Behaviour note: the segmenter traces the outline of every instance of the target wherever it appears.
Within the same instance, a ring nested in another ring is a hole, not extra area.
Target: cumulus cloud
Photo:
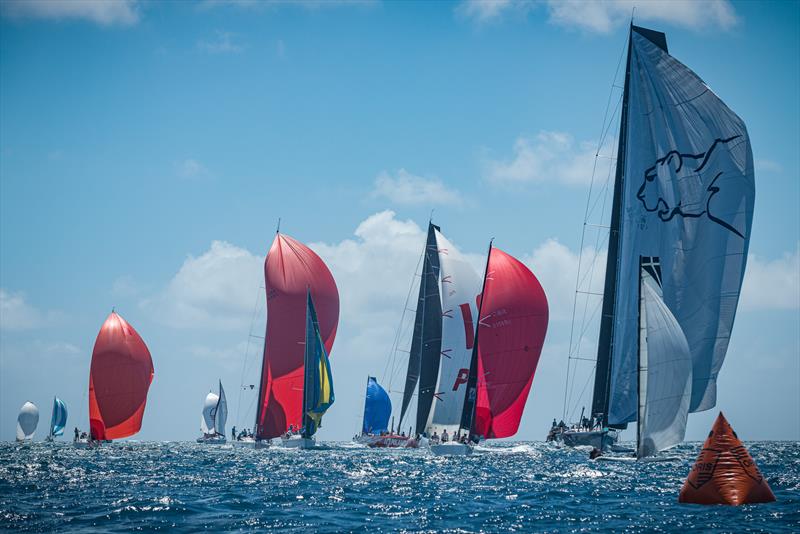
[[[91,0],[3,0],[2,5],[2,12],[4,16],[23,19],[74,20],[84,20],[104,26],[128,26],[135,25],[140,19],[140,3],[136,0],[117,0],[113,1]]]
[[[237,38],[235,33],[217,30],[215,33],[215,37],[211,40],[198,42],[198,48],[214,54],[229,53],[238,53],[244,50],[244,46],[234,41]]]
[[[800,309],[800,244],[793,253],[786,252],[780,259],[766,260],[754,255],[749,255],[740,300],[740,310],[795,310]]]
[[[263,258],[253,254],[244,249],[223,241],[213,241],[208,251],[197,257],[189,256],[165,288],[158,294],[142,301],[141,306],[152,314],[153,318],[163,324],[177,328],[188,328],[208,330],[238,330],[246,332],[250,321],[254,303],[254,295],[263,278]]]
[[[595,162],[596,142],[587,141],[578,143],[568,133],[549,131],[541,131],[534,137],[521,136],[514,142],[513,157],[506,159],[493,159],[487,151],[482,162],[484,179],[492,183],[508,186],[555,181],[570,185],[588,185],[591,181]],[[600,155],[608,155],[611,147],[605,147],[600,151]],[[603,158],[603,164],[607,165],[610,160]]]
[[[371,196],[377,198],[384,198],[396,204],[411,205],[432,205],[436,204],[459,205],[463,203],[463,198],[459,191],[449,188],[440,180],[436,178],[425,178],[411,174],[404,169],[400,169],[393,175],[385,171],[381,172],[376,178]]]
[[[53,311],[43,311],[28,303],[25,294],[21,292],[13,292],[0,288],[0,330],[9,331],[30,330],[44,327],[50,324],[61,315],[57,312]]]
[[[377,4],[379,0],[272,0],[268,1],[258,0],[202,0],[199,5],[203,9],[207,9],[223,7],[233,7],[241,9],[276,9],[287,6],[292,7],[299,7],[310,10],[314,10],[326,8],[345,7],[351,6],[358,7],[369,7]]]
[[[464,0],[455,9],[457,15],[470,19],[479,24],[497,20],[514,13],[525,15],[535,7],[543,4],[546,8],[551,23],[567,27],[576,27],[586,31],[598,33],[608,33],[629,23],[635,6],[635,20],[639,22],[664,23],[696,30],[704,28],[721,28],[727,30],[732,28],[738,24],[739,18],[729,0],[708,0],[700,2],[693,0],[651,0],[644,2],[633,0],[598,0],[591,2],[583,0],[547,0],[543,2],[534,2],[530,0]]]

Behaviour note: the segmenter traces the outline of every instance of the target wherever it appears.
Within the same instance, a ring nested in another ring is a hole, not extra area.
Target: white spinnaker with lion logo
[[[712,409],[716,402],[716,380],[727,350],[744,273],[752,220],[755,190],[752,153],[746,128],[742,120],[725,105],[695,73],[639,33],[632,31],[628,113],[618,277],[613,342],[609,424],[632,422],[637,418],[637,287],[639,255],[660,256],[663,275],[663,298],[687,337],[693,361],[690,412]]]
[[[426,427],[426,433],[430,436],[434,431],[440,434],[446,429],[451,434],[458,431],[461,419],[473,346],[474,336],[478,312],[476,298],[481,289],[481,277],[466,259],[438,230],[435,234],[440,263],[440,275],[442,310],[442,338],[439,374],[433,403]]]

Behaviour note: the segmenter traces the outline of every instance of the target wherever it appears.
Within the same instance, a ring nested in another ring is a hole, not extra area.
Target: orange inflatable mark
[[[721,412],[720,413],[704,445],[680,492],[679,503],[738,505],[742,504],[770,502],[775,501],[775,496],[750,455]]]

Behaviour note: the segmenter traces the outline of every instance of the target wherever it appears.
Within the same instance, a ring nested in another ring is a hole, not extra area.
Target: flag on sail
[[[477,337],[477,402],[470,434],[487,438],[500,438],[512,436],[517,432],[538,363],[546,332],[549,314],[546,296],[540,283],[530,270],[517,259],[497,248],[492,248],[486,269],[486,277],[480,310],[479,333]]]
[[[623,424],[637,419],[637,337],[639,256],[657,256],[661,259],[663,300],[680,325],[690,347],[692,360],[691,412],[710,409],[716,404],[716,381],[727,350],[743,278],[752,223],[755,190],[752,151],[745,124],[694,72],[668,54],[663,34],[635,27],[631,29],[627,116],[625,143],[619,257],[615,300],[610,397],[608,419],[610,424]]]
[[[256,436],[259,440],[275,438],[285,433],[290,425],[300,429],[303,420],[304,346],[308,289],[313,297],[319,320],[319,332],[324,344],[326,354],[330,354],[336,334],[339,314],[339,295],[334,279],[324,262],[309,248],[291,237],[277,233],[265,261],[265,282],[267,301],[267,323],[256,419]]]
[[[308,309],[307,313],[305,347],[305,368],[306,376],[304,388],[305,392],[305,414],[311,419],[311,428],[306,428],[304,435],[309,438],[321,424],[322,417],[335,400],[331,370],[326,349],[320,334],[319,326],[313,300],[309,291],[307,299]]]
[[[97,440],[107,440],[131,436],[141,429],[148,391],[154,375],[154,370],[150,352],[142,339],[133,327],[118,314],[112,311],[100,329],[93,349],[90,372],[89,397],[89,411],[91,438]]]
[[[390,397],[384,388],[378,384],[376,378],[372,377],[368,377],[366,392],[365,406],[362,427],[362,433],[367,434],[378,434],[389,430],[389,420],[391,415],[392,407]]]
[[[435,432],[440,435],[445,429],[452,434],[456,433],[460,426],[474,341],[475,327],[478,313],[476,299],[481,290],[481,279],[479,274],[461,253],[441,232],[438,228],[434,227],[437,251],[440,265],[441,321],[441,351],[436,357],[439,363],[439,373],[429,417],[425,430],[429,436]]]
[[[32,439],[38,425],[39,417],[39,411],[37,406],[31,402],[26,402],[22,406],[18,415],[16,435],[17,440],[19,441]]]
[[[691,392],[692,361],[688,344],[680,326],[662,299],[660,262],[657,257],[642,257],[641,261],[639,357],[639,403],[637,443],[637,458],[651,456],[682,442],[685,436]]]
[[[59,398],[55,397],[54,400],[52,415],[51,414],[50,433],[51,436],[59,436],[63,435],[65,426],[66,426],[68,414],[65,403]]]

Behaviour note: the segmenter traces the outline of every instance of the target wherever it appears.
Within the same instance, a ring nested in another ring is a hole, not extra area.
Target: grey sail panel
[[[637,335],[639,256],[660,256],[663,276],[663,301],[679,323],[691,349],[693,367],[690,411],[707,410],[716,404],[716,379],[725,357],[743,279],[752,220],[755,190],[752,153],[746,128],[742,120],[722,102],[697,75],[636,30],[631,33],[631,60],[621,223],[611,362],[611,390],[608,421],[613,424],[637,420]]]

